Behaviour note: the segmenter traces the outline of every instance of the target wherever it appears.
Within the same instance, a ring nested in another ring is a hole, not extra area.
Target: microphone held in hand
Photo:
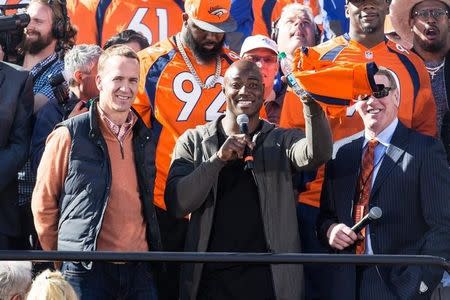
[[[236,119],[237,123],[239,126],[240,132],[246,135],[250,134],[249,133],[248,127],[249,119],[247,115],[245,114],[239,114]],[[252,154],[252,150],[247,146],[246,145],[244,152],[245,170],[252,170],[254,166],[254,160]]]
[[[382,210],[378,207],[372,207],[367,215],[366,215],[357,223],[350,229],[356,233],[359,233],[362,229],[368,225],[373,221],[378,219],[381,218],[382,214]]]

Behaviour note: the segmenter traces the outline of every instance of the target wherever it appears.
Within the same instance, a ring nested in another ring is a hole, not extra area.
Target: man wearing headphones
[[[293,3],[287,5],[283,8],[279,19],[278,19],[272,23],[271,35],[271,39],[277,43],[279,52],[285,52],[288,58],[292,59],[295,50],[300,47],[312,47],[320,43],[321,37],[321,31],[314,21],[313,11],[309,6],[297,3]],[[287,91],[287,84],[281,80],[281,72],[275,77],[275,82],[273,88],[276,94],[276,98],[284,98],[291,93]],[[297,98],[294,93],[292,93],[293,97]]]
[[[35,112],[49,100],[56,100],[51,88],[48,78],[55,74],[62,72],[64,68],[64,64],[63,57],[65,52],[75,44],[76,31],[72,26],[67,16],[66,6],[65,1],[49,0],[31,0],[26,12],[30,17],[30,22],[24,32],[24,38],[19,46],[19,50],[24,57],[23,67],[31,72],[34,78],[34,84],[33,91],[35,95]]]
[[[292,57],[296,49],[303,46],[311,47],[320,43],[321,35],[320,29],[318,27],[314,22],[313,14],[311,8],[308,6],[297,3],[293,3],[285,6],[282,11],[280,18],[273,23],[271,37],[278,45],[278,51],[286,53],[288,57]]]
[[[64,68],[63,54],[74,45],[75,41],[76,30],[71,25],[66,12],[65,0],[31,0],[26,12],[30,17],[30,21],[24,32],[24,37],[18,48],[19,54],[23,55],[23,65],[24,69],[29,70],[33,77],[34,81],[33,85],[34,103],[34,115],[44,105],[49,101],[57,102],[48,78],[62,72]],[[32,174],[29,160],[18,174],[19,184],[19,205],[22,211],[23,237],[25,249],[29,246],[29,236],[34,230],[33,228],[30,204],[32,192],[34,187],[35,179]]]

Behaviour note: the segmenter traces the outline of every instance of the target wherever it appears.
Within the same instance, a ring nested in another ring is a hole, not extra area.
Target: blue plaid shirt
[[[39,73],[41,69],[48,65],[47,69],[34,80],[33,92],[36,96],[37,92],[44,95],[51,101],[57,101],[56,97],[55,97],[50,84],[49,79],[52,75],[63,72],[64,66],[64,61],[58,58],[58,54],[54,53],[34,66],[30,71],[33,76]],[[36,179],[31,170],[30,161],[28,160],[23,168],[18,173],[19,206],[21,206],[31,202],[31,199]]]
[[[33,89],[33,92],[35,95],[39,93],[45,95],[48,99],[52,101],[57,101],[52,90],[50,83],[48,79],[53,75],[63,72],[64,68],[64,60],[59,59],[56,52],[34,66],[30,71],[34,77],[45,65],[52,64],[37,78],[35,78]]]

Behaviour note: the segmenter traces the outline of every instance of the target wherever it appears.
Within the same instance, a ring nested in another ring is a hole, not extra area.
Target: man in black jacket
[[[28,152],[31,134],[31,119],[34,101],[32,89],[32,78],[27,71],[17,66],[0,61],[0,167],[0,248],[1,250],[22,248],[19,244],[18,237],[21,231],[21,221],[19,215],[17,181],[17,173],[23,166],[28,156]]]

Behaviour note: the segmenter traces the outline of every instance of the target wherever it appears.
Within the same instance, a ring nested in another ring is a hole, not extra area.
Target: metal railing
[[[450,272],[450,262],[441,257],[421,255],[361,255],[339,254],[318,254],[296,253],[282,253],[278,254],[266,253],[238,253],[206,252],[108,252],[94,251],[90,252],[72,251],[8,251],[4,250],[0,252],[0,260],[55,261],[96,261],[119,262],[133,261],[160,262],[204,263],[220,262],[233,263],[258,264],[345,264],[368,265],[424,265],[440,267]]]

